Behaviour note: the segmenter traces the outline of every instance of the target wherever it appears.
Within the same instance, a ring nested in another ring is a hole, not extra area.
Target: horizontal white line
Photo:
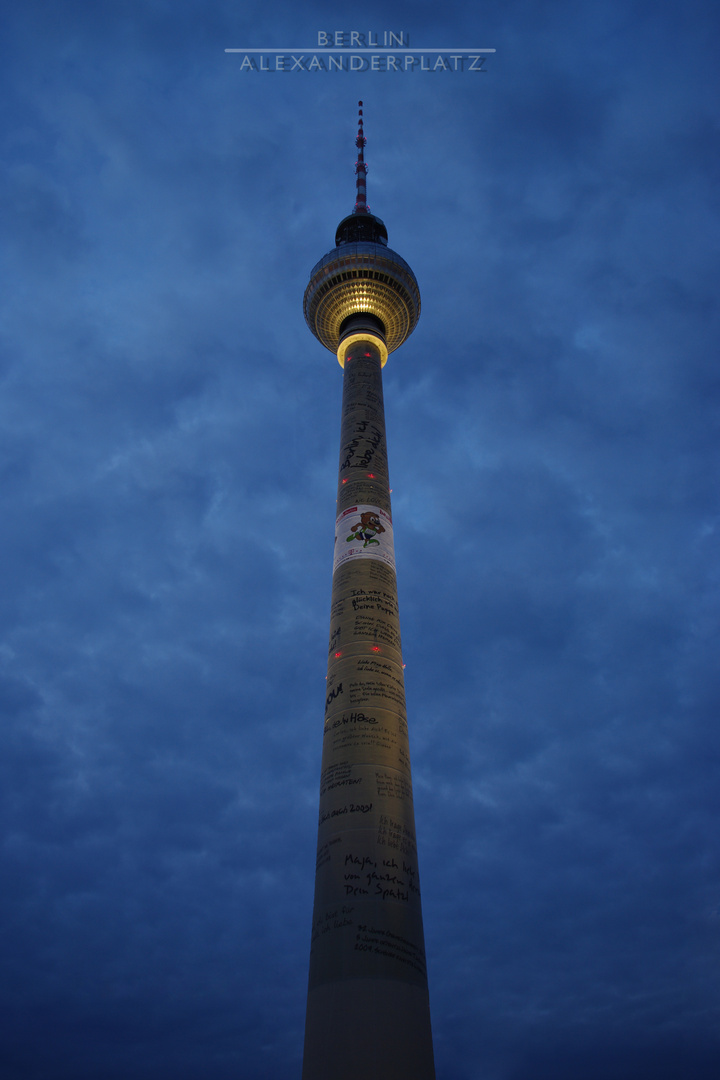
[[[468,53],[475,55],[482,53],[495,53],[496,49],[446,48],[442,49],[434,48],[419,48],[415,49],[405,48],[352,48],[348,47],[338,48],[329,48],[321,46],[306,48],[283,49],[271,48],[225,48],[225,53],[255,53],[300,54],[309,53],[316,54],[345,53],[349,54],[366,53],[445,53],[449,54]]]

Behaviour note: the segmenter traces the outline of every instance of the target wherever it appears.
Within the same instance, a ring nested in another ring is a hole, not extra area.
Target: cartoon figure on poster
[[[363,549],[373,544],[379,546],[380,541],[375,538],[377,534],[385,532],[385,528],[381,523],[378,516],[371,511],[367,511],[360,514],[360,521],[350,527],[350,534],[347,538],[346,543],[355,540],[356,542],[363,541]]]

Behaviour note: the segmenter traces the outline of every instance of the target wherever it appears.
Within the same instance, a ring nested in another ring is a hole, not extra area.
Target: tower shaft
[[[392,528],[381,367],[387,352],[382,338],[366,328],[347,337],[338,354],[344,368],[341,439],[315,889],[303,1074],[303,1080],[435,1080],[419,883]]]

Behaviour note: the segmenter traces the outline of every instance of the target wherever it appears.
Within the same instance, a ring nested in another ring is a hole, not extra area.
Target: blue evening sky
[[[342,372],[305,326],[301,300],[310,272],[354,202],[356,100],[365,100],[369,203],[419,280],[424,310],[414,335],[385,368],[388,440],[431,1001],[439,1080],[714,1080],[720,1067],[720,912],[718,694],[718,230],[720,10],[710,0],[507,0],[346,4],[203,0],[3,0],[1,41],[0,586],[0,1079],[10,1080],[284,1080],[299,1076],[310,934]],[[484,71],[249,72],[229,47],[305,48],[333,30],[404,31],[414,48],[496,48]]]

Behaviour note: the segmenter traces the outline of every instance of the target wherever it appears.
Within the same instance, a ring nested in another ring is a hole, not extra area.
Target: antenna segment
[[[358,103],[358,133],[356,139],[356,146],[359,152],[359,156],[355,164],[355,170],[357,177],[357,195],[353,214],[369,213],[370,209],[366,201],[366,184],[367,166],[364,159],[364,148],[367,142],[363,129],[363,103],[361,99]]]

